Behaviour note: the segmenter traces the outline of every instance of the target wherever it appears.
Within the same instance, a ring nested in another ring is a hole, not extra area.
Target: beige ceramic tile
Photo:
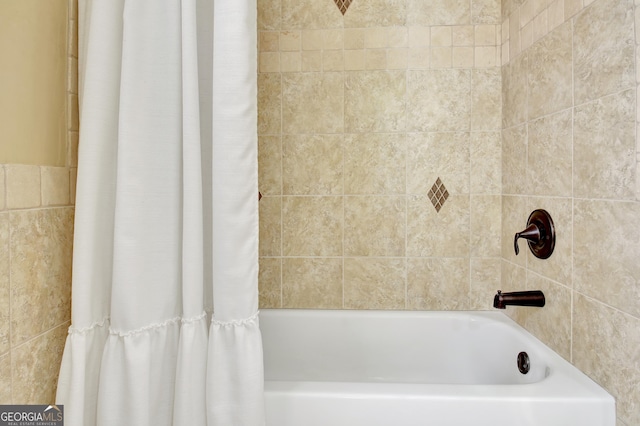
[[[343,272],[343,260],[332,258],[292,258],[283,260],[283,308],[292,308],[339,309],[343,307],[343,286],[342,282]]]
[[[79,131],[79,104],[78,95],[70,93],[67,97],[67,106],[68,114],[67,118],[68,122],[68,130],[73,131]]]
[[[474,25],[464,25],[462,26],[456,26],[452,27],[452,40],[453,46],[466,46],[471,47],[475,45],[474,38]]]
[[[324,50],[340,50],[344,49],[344,31],[341,27],[340,29],[327,29],[322,31],[323,44],[322,46]]]
[[[5,171],[4,166],[0,165],[0,211],[5,209],[6,205],[5,198],[6,198],[5,189]]]
[[[408,56],[408,69],[426,69],[430,67],[430,51],[429,47],[423,48],[416,47],[418,48],[410,48]]]
[[[548,9],[548,27],[550,31],[565,22],[564,15],[564,0],[555,0],[550,2]]]
[[[452,68],[473,68],[474,62],[474,47],[452,47]]]
[[[390,27],[386,29],[387,43],[387,47],[396,48],[408,47],[408,36],[408,29],[405,27]]]
[[[369,70],[383,70],[387,68],[386,49],[366,49],[365,52],[365,68]]]
[[[12,303],[11,331],[12,347],[18,345],[26,340],[70,319],[71,273],[71,262],[73,235],[73,208],[57,208],[52,209],[12,212],[10,217],[12,237],[10,245],[11,255],[11,297]]]
[[[576,366],[613,394],[616,399],[617,416],[629,425],[640,424],[640,370],[638,366],[640,362],[640,319],[627,315],[580,294],[576,294],[574,302],[573,351],[573,361]]]
[[[0,355],[7,353],[10,348],[10,256],[10,234],[9,213],[0,213]]]
[[[572,103],[572,53],[571,22],[568,21],[550,33],[531,48],[529,53],[528,72],[528,118],[532,119],[560,110],[570,107]]]
[[[302,67],[301,52],[299,51],[292,52],[280,52],[280,71],[284,73],[287,72],[300,72]]]
[[[344,266],[344,308],[349,309],[405,309],[405,281],[406,271],[404,259],[392,258],[388,259],[372,258],[346,258]]]
[[[65,344],[69,323],[65,323],[12,350],[12,366],[13,402],[17,404],[54,404],[59,369]]]
[[[411,310],[465,310],[469,308],[469,258],[430,258],[428,259],[409,259],[407,269],[407,308]]]
[[[11,361],[10,354],[0,355],[0,404],[7,405],[12,403],[11,376]]]
[[[343,135],[285,135],[283,139],[283,158],[282,162],[283,184],[283,191],[285,195],[341,195],[343,191]]]
[[[281,258],[267,258],[263,257],[258,261],[260,262],[259,277],[259,308],[282,308],[282,285],[281,281],[282,271],[282,262]]]
[[[288,134],[329,133],[338,133],[344,130],[344,78],[342,73],[336,72],[327,72],[323,73],[297,73],[282,75],[282,95],[283,133]],[[314,102],[308,102],[311,98]]]
[[[525,328],[565,359],[570,360],[571,356],[571,290],[534,273],[528,272],[527,277],[527,290],[541,290],[545,296],[545,306],[541,308],[535,307],[528,307],[522,309],[525,314]]]
[[[78,163],[78,158],[79,136],[79,132],[68,132],[68,141],[69,145],[68,148],[68,152],[67,165],[70,167],[77,167]]]
[[[405,256],[405,246],[406,200],[404,196],[346,196],[344,213],[345,219],[344,242],[344,251],[346,256]]]
[[[408,57],[409,49],[405,48],[397,48],[393,49],[389,49],[387,52],[387,69],[397,69],[406,70],[408,65]]]
[[[343,26],[343,15],[333,1],[299,0],[281,0],[282,4],[282,28],[291,29],[315,29],[338,28]]]
[[[28,165],[5,165],[6,205],[8,209],[27,208],[38,207],[41,203],[41,198],[40,167]]]
[[[485,69],[476,69],[472,71],[471,76],[472,92],[471,130],[500,130],[501,126],[502,103],[501,88],[501,70],[497,67]]]
[[[404,26],[406,21],[406,0],[370,0],[366,1],[353,1],[344,17],[344,24],[345,28],[371,27],[382,26],[386,27],[391,26]]]
[[[278,74],[258,74],[258,134],[263,135],[269,135],[280,134],[281,130],[281,92],[282,88],[281,81],[281,76]]]
[[[323,59],[322,59],[324,71],[342,71],[344,68],[344,50],[324,50],[323,53]]]
[[[71,205],[75,205],[76,196],[77,180],[77,168],[71,168],[70,167],[69,172],[70,178],[69,176],[70,183],[69,187],[70,197],[70,203]]]
[[[634,89],[623,92],[576,107],[574,115],[574,195],[578,197],[587,197],[617,199],[635,199],[636,164],[635,117],[636,110]]]
[[[365,50],[344,50],[344,66],[347,71],[363,70],[366,68],[365,55]]]
[[[526,51],[533,44],[534,38],[534,26],[533,21],[529,21],[520,31],[520,46],[522,51]]]
[[[520,17],[520,29],[524,28],[533,18],[533,0],[524,1],[519,9]]]
[[[540,39],[545,36],[548,32],[548,16],[547,9],[546,9],[540,13],[534,18],[533,23],[533,34],[534,42]]]
[[[66,167],[57,167],[43,166],[41,169],[41,196],[43,206],[52,206],[69,205],[69,169]]]
[[[365,28],[345,28],[344,33],[344,49],[363,49],[365,46]]]
[[[527,119],[527,80],[528,58],[527,54],[523,54],[514,59],[507,65],[502,68],[502,122],[503,128],[509,128],[524,123]]]
[[[572,193],[572,164],[573,160],[572,143],[572,110],[565,110],[529,123],[528,130],[527,175],[527,193],[531,195],[552,196],[561,196],[570,197]]]
[[[388,132],[401,131],[405,129],[405,110],[406,79],[404,71],[390,71],[356,71],[346,73],[344,100],[345,128],[346,132]]]
[[[495,46],[497,41],[496,36],[496,25],[476,25],[474,29],[475,35],[474,34],[475,46]]]
[[[366,28],[364,31],[364,47],[368,49],[378,49],[387,47],[387,29],[385,28],[373,27],[375,28]]]
[[[407,255],[418,257],[469,257],[469,214],[470,208],[468,195],[450,195],[438,213],[428,198],[425,194],[424,196],[410,196],[407,203]]]
[[[430,45],[436,47],[452,46],[452,27],[448,26],[435,26],[431,28],[431,41]]]
[[[526,177],[527,177],[527,125],[519,125],[521,126],[505,129],[502,134],[502,190],[503,194],[514,195],[521,195],[526,193],[527,183]]]
[[[311,29],[313,30],[304,29],[301,34],[302,38],[302,50],[321,50],[323,47],[323,31],[318,29]]]
[[[259,62],[258,67],[260,73],[279,73],[281,68],[280,59],[280,52],[259,52]]]
[[[413,26],[408,28],[408,37],[409,47],[426,47],[430,45],[430,38],[431,40],[430,31],[430,27],[426,26]]]
[[[279,34],[279,50],[284,51],[299,51],[301,48],[301,31],[291,30],[293,31],[281,31]]]
[[[259,203],[259,250],[260,256],[280,256],[282,252],[282,221],[281,217],[282,203],[282,197],[276,197],[264,196]]]
[[[259,39],[259,52],[275,52],[280,50],[280,33],[275,31],[260,31],[258,35]]]
[[[453,47],[435,47],[435,46],[431,48],[431,68],[437,69],[442,68],[451,68],[453,65]]]
[[[427,194],[438,178],[442,181],[450,194],[465,194],[469,192],[469,169],[470,165],[469,144],[469,133],[413,133],[408,135],[407,146],[407,192],[411,194]]]
[[[564,16],[567,20],[579,12],[582,8],[582,0],[565,0],[564,3]]]
[[[640,263],[637,258],[640,251],[640,205],[636,202],[622,202],[581,200],[575,199],[574,206],[574,288],[582,293],[635,316],[640,317]]]
[[[502,45],[501,58],[501,65],[505,65],[509,63],[510,60],[509,43],[507,42]]]
[[[519,255],[515,255],[514,242],[515,234],[525,229],[530,212],[527,206],[527,201],[524,197],[516,196],[503,196],[502,205],[502,258],[508,261],[522,266],[526,266],[527,252],[528,248],[524,240],[519,240]]]
[[[472,0],[471,7],[471,22],[474,24],[500,24],[501,20],[501,4],[500,0]]]
[[[469,131],[471,108],[471,74],[469,70],[457,69],[443,69],[441,70],[427,70],[423,71],[411,70],[407,72],[407,109],[408,131]]]
[[[534,256],[528,248],[524,240],[520,240],[520,248],[526,253],[528,269],[568,287],[572,287],[573,227],[572,200],[569,198],[561,198],[557,197],[547,198],[541,198],[535,197],[528,200],[528,210],[529,214],[537,209],[545,209],[553,219],[556,237],[554,252],[548,259],[539,259]],[[521,228],[524,229],[526,225],[526,217]]]
[[[284,197],[283,202],[283,255],[288,256],[343,256],[342,242],[343,228],[343,201],[341,197]]]
[[[474,48],[474,62],[476,68],[489,68],[498,66],[500,63],[498,60],[498,54],[499,50],[494,46],[480,46]]]
[[[463,25],[471,23],[471,2],[467,0],[433,0],[429,1],[419,0],[407,0],[407,23],[410,25]]]
[[[301,68],[302,72],[315,72],[322,71],[322,51],[303,51],[301,54]]]
[[[635,82],[634,37],[634,27],[633,4],[633,0],[601,0],[592,4],[576,17],[574,27],[573,55],[574,67],[575,103],[578,104],[633,87]]]
[[[502,154],[502,141],[500,132],[471,132],[470,137],[470,192],[473,194],[501,194],[502,190],[502,166],[501,162]]]
[[[501,212],[502,208],[500,195],[472,195],[470,202],[471,209],[470,214],[470,249],[472,257],[499,257],[501,253]]]
[[[405,166],[406,144],[404,134],[386,134],[364,133],[346,135],[344,157],[345,164],[344,178],[345,194],[405,194],[405,184],[406,170]]]
[[[470,294],[469,299],[470,303],[469,308],[475,310],[488,310],[493,309],[493,299],[498,289],[501,289],[501,260],[498,258],[476,258],[472,257],[470,263],[471,272],[470,273]]]
[[[281,136],[260,136],[258,139],[259,189],[262,195],[279,195],[282,191],[282,157]]]
[[[518,23],[513,21],[516,19],[511,19],[509,24],[510,30],[510,34],[508,42],[509,50],[510,60],[516,59],[520,55],[522,51],[521,46],[521,42],[520,31],[517,27]]]
[[[69,16],[70,18],[69,24],[70,28],[68,32],[68,54],[74,58],[78,58],[78,27],[77,10],[77,6],[76,9],[72,11]]]
[[[281,0],[257,0],[257,25],[259,30],[279,30],[281,25]]]
[[[74,57],[69,57],[67,61],[68,72],[67,77],[67,91],[70,93],[78,94],[78,59]]]

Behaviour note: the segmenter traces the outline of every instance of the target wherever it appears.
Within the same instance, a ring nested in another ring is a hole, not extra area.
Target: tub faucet
[[[543,307],[545,304],[545,297],[542,291],[538,290],[502,293],[502,291],[498,290],[494,298],[493,307],[499,309],[505,309],[507,305]]]

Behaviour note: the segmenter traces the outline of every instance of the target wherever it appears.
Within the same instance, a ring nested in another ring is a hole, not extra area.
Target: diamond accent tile
[[[449,196],[449,194],[445,186],[438,177],[436,181],[433,185],[428,194],[429,198],[434,206],[438,213],[442,207]]]
[[[353,0],[334,0],[334,1],[343,15],[345,14],[352,1]]]

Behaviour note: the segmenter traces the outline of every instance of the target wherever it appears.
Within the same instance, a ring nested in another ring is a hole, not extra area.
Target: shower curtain
[[[264,425],[262,346],[258,324],[257,263],[258,219],[256,109],[256,0],[79,0],[79,98],[81,120],[72,287],[72,322],[65,347],[58,386],[57,403],[64,405],[66,426]]]

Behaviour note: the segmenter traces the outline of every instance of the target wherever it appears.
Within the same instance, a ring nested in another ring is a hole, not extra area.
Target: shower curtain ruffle
[[[234,405],[239,396],[244,400],[256,401],[257,406],[247,410],[244,406],[237,424],[260,424],[262,393],[264,388],[254,385],[262,380],[261,338],[258,312],[246,320],[219,321],[213,318],[207,332],[207,313],[191,318],[174,318],[127,332],[110,330],[108,319],[83,329],[70,328],[65,350],[65,357],[61,370],[61,378],[67,380],[59,382],[58,399],[66,401],[65,412],[68,417],[85,419],[85,424],[92,424],[95,418],[109,419],[108,424],[155,425],[207,425],[207,415],[212,425],[238,415],[238,406]],[[207,408],[207,396],[219,402]],[[162,402],[173,401],[173,405]]]

